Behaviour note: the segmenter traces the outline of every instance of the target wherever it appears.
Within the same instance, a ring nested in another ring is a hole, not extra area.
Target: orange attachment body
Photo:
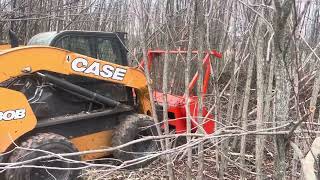
[[[187,124],[186,119],[187,115],[186,110],[186,99],[188,98],[189,102],[189,106],[191,118],[192,132],[196,131],[200,126],[206,133],[210,134],[214,133],[215,127],[215,123],[213,115],[210,113],[206,107],[202,107],[202,114],[198,115],[198,98],[200,97],[191,94],[189,97],[170,94],[167,94],[168,112],[172,114],[169,125],[175,129],[176,133],[185,133],[187,130]],[[204,98],[207,92],[210,76],[213,70],[212,69],[210,60],[214,57],[218,58],[222,58],[222,54],[215,50],[211,50],[213,51],[206,52],[192,51],[192,54],[204,53],[204,57],[202,61],[203,66],[204,70],[204,74],[203,83],[203,90],[200,98]],[[150,69],[152,68],[152,63],[155,57],[162,56],[166,54],[174,54],[176,55],[187,54],[187,51],[179,50],[175,51],[153,50],[149,50],[148,53],[147,67]],[[193,77],[191,81],[188,86],[190,93],[194,88],[198,81],[199,77],[198,71]],[[161,105],[163,104],[163,100],[164,94],[161,92],[154,91],[153,94],[157,103]],[[198,124],[199,118],[203,118],[203,124]],[[141,61],[139,66],[143,67],[145,62]]]

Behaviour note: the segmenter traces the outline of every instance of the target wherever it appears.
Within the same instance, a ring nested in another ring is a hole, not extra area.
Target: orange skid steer
[[[89,32],[67,31],[58,33],[54,32],[40,34],[32,38],[27,46],[8,49],[4,46],[0,46],[0,105],[0,153],[14,151],[1,156],[1,163],[14,163],[21,162],[47,155],[44,151],[48,151],[59,154],[107,148],[113,146],[118,146],[144,136],[157,135],[153,119],[149,117],[151,110],[145,75],[140,69],[127,66],[126,50],[122,44],[124,34]],[[27,163],[24,168],[17,168],[13,165],[2,174],[6,180],[21,180],[52,179],[52,175],[57,179],[65,180],[74,179],[78,176],[79,171],[63,170],[48,170],[40,167],[57,167],[69,169],[76,167],[77,163],[68,163],[63,161],[46,159]],[[157,150],[157,141],[148,141],[129,146],[112,152],[114,157],[122,161],[139,158]],[[74,160],[93,160],[108,155],[107,153],[92,153],[79,156],[79,155],[68,157]],[[134,166],[139,167],[147,164],[149,160]],[[132,88],[137,96],[135,101],[132,95]],[[27,149],[38,149],[42,151],[32,151]],[[17,144],[21,148],[14,148]]]
[[[66,157],[79,163],[57,160],[54,156],[49,159],[30,160],[53,153],[60,154],[101,149],[124,144],[142,137],[159,135],[151,117],[151,104],[148,92],[147,82],[144,73],[139,67],[128,67],[127,53],[124,43],[126,33],[116,33],[73,31],[40,33],[32,38],[25,47],[8,47],[8,45],[0,45],[0,154],[0,176],[7,180],[25,180],[48,179],[70,180],[76,179],[80,172],[78,169],[81,160],[94,160],[112,154],[115,158],[123,162],[143,157],[158,150],[158,143],[152,140],[130,145],[111,152],[95,153],[69,156]],[[147,161],[127,165],[131,168],[142,167],[154,160],[149,157]],[[52,168],[45,169],[44,167],[59,167],[58,169]],[[212,128],[207,131],[212,133]],[[74,168],[78,170],[70,170]]]

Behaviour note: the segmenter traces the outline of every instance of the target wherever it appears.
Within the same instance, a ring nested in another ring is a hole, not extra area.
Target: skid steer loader
[[[78,151],[102,149],[113,146],[118,146],[144,136],[158,135],[153,120],[147,115],[151,115],[151,108],[145,75],[139,68],[129,67],[124,44],[125,33],[82,32],[78,31],[64,31],[59,33],[55,32],[41,33],[33,37],[25,47],[8,48],[8,45],[0,45],[0,142],[1,163],[7,163],[6,170],[1,174],[5,180],[36,180],[49,179],[70,180],[75,179],[79,174],[79,164],[71,160],[93,160],[105,156],[109,153],[96,153],[77,155]],[[154,141],[146,141],[141,143],[134,144],[112,152],[113,156],[121,161],[126,161],[141,157],[147,153],[156,151],[158,143]],[[68,153],[76,153],[72,156],[68,156],[69,162],[57,160],[52,156],[50,160],[38,158],[51,153],[59,154]],[[138,164],[134,164],[129,167],[142,167],[151,161],[145,161]],[[70,170],[45,169],[40,167],[55,167],[64,168]],[[39,160],[29,161],[37,157]],[[24,165],[20,162],[29,162]]]
[[[146,78],[142,68],[144,61],[141,61],[140,67],[128,67],[127,52],[125,45],[125,33],[88,32],[84,31],[62,31],[41,33],[31,38],[27,45],[22,47],[16,47],[18,42],[15,38],[13,32],[10,31],[11,45],[5,44],[0,46],[0,155],[0,174],[7,180],[27,180],[50,179],[69,180],[76,179],[79,173],[79,165],[71,160],[94,160],[111,154],[120,161],[127,161],[143,157],[149,152],[155,152],[158,148],[158,142],[150,140],[124,147],[113,151],[77,155],[77,151],[97,150],[120,145],[145,136],[157,135],[158,132],[151,117],[151,109]],[[169,125],[177,134],[186,132],[186,118],[185,102],[188,97],[171,94],[168,97],[168,116],[170,120]],[[221,58],[221,54],[213,50],[205,53],[203,61],[205,71],[203,95],[206,94],[211,71],[210,56]],[[214,133],[214,123],[212,115],[203,107],[204,124],[202,124],[204,133]],[[197,96],[189,96],[193,132],[198,128],[197,119]],[[68,156],[69,162],[52,159],[40,159],[49,153],[75,153],[75,156]],[[158,110],[161,121],[163,93],[157,91],[153,91]],[[157,50],[148,52],[148,64],[152,64],[154,58],[164,55],[166,51]],[[151,162],[153,158],[138,164],[130,164],[130,168],[142,167]],[[199,74],[195,74],[189,86],[190,93],[195,85]],[[168,54],[185,54],[186,51],[169,51]],[[70,170],[45,169],[40,167],[58,167]],[[21,162],[29,162],[19,169]],[[1,166],[2,161],[6,167]],[[199,52],[191,52],[195,55]],[[29,161],[35,158],[39,160]]]

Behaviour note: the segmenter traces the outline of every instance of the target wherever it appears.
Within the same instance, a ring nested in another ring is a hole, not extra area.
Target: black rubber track
[[[157,131],[154,122],[152,118],[146,115],[138,114],[132,114],[121,117],[121,122],[117,128],[113,131],[112,146],[115,147],[132,141],[140,138],[144,136],[157,136]],[[114,157],[122,161],[126,161],[135,159],[140,158],[145,156],[149,153],[157,151],[159,149],[159,145],[157,141],[153,140],[148,140],[150,141],[145,141],[128,146],[120,149],[113,152]],[[127,168],[130,169],[140,168],[145,166],[152,162],[154,159],[153,157],[152,159],[136,164],[128,166]]]
[[[79,152],[70,141],[66,138],[60,135],[55,134],[51,133],[40,133],[29,137],[21,143],[20,147],[31,149],[38,149],[52,152],[57,153],[66,153]],[[56,179],[49,175],[48,171],[59,180],[76,180],[80,172],[81,171],[76,170],[70,171],[72,170],[57,171],[32,168],[21,168],[17,169],[10,169],[5,172],[5,176],[6,180],[37,180],[35,179],[47,180]],[[48,155],[38,151],[34,151],[18,149],[13,152],[13,154],[9,158],[8,162],[13,163],[30,159],[46,155]],[[51,164],[53,168],[57,166],[67,168],[76,167],[77,165],[75,162],[74,164],[68,163],[63,163],[60,161],[50,161],[57,164]],[[29,163],[28,165],[40,165],[49,161],[43,160]],[[79,161],[80,160],[80,156],[67,157],[67,158]],[[38,177],[37,173],[45,176]]]

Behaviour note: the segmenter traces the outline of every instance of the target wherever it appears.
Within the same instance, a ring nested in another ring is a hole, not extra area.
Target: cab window
[[[46,33],[41,33],[36,35],[31,38],[27,44],[28,45],[48,45],[46,46],[50,45],[51,42],[55,37],[57,33],[55,32],[44,32]]]
[[[97,58],[101,60],[103,60],[114,63],[121,64],[122,64],[120,59],[119,56],[120,53],[119,48],[118,48],[116,43],[111,39],[97,38]]]
[[[77,53],[91,57],[94,57],[93,49],[91,48],[90,37],[80,36],[68,36],[63,38],[58,41],[56,47],[57,47],[71,51]]]

